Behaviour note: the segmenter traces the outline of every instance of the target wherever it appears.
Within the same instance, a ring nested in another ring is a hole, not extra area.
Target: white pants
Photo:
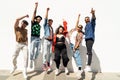
[[[26,70],[28,65],[28,46],[24,43],[18,43],[17,41],[15,51],[12,57],[13,65],[15,68],[17,65],[17,58],[21,50],[22,50],[23,54],[24,64],[24,70]]]
[[[50,61],[52,53],[52,42],[45,39],[44,38],[44,42],[43,47],[44,47],[43,52],[43,64],[45,64],[47,62],[51,63],[50,62]]]

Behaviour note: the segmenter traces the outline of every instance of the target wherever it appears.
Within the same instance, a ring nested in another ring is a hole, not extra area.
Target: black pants
[[[65,44],[56,44],[55,47],[55,54],[54,58],[55,56],[54,60],[56,64],[56,67],[59,69],[61,57],[62,57],[63,62],[63,66],[66,67],[67,67],[67,66],[69,59],[67,55],[67,51],[66,46]]]
[[[94,41],[93,39],[87,39],[86,41],[87,53],[88,57],[88,61],[87,65],[91,65],[92,57],[92,49]]]

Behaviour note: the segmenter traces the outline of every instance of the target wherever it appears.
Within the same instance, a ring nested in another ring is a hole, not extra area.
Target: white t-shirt
[[[73,33],[72,33],[70,38],[70,42],[75,45],[76,35],[77,35],[77,31],[73,31]]]

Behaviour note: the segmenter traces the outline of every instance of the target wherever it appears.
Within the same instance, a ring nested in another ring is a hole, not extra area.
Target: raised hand
[[[51,10],[49,9],[51,8],[47,8],[47,11]]]
[[[78,17],[80,17],[80,14],[78,14]]]
[[[26,17],[29,18],[29,15],[27,13]]]
[[[36,8],[38,6],[38,2],[36,2],[35,4]]]
[[[92,7],[91,12],[93,15],[95,12],[95,11]]]

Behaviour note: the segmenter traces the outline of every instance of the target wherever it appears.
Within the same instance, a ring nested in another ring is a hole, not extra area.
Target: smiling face
[[[62,34],[64,30],[61,26],[59,29],[59,33]]]
[[[51,19],[48,20],[48,25],[51,26],[52,26],[53,20]]]
[[[34,20],[36,20],[36,22],[40,23],[41,22],[41,18],[39,17],[38,17]]]
[[[21,24],[21,28],[24,28],[25,29],[27,25],[26,24],[22,22]]]
[[[83,26],[81,25],[80,24],[77,28],[77,31],[82,31]]]
[[[23,20],[21,23],[21,28],[25,29],[27,27],[28,23],[26,20]]]
[[[85,21],[86,23],[90,22],[90,18],[87,16],[86,18],[85,16]]]

